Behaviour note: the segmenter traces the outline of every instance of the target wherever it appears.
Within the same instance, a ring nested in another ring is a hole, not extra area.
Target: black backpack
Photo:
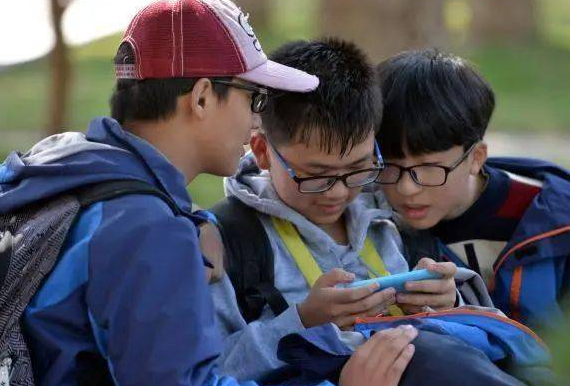
[[[0,386],[34,386],[34,377],[30,355],[21,327],[21,317],[28,304],[57,263],[64,242],[69,231],[75,222],[81,210],[96,202],[104,201],[126,195],[139,194],[153,195],[160,198],[169,205],[175,215],[183,214],[170,197],[153,186],[145,182],[133,180],[115,180],[84,186],[25,206],[12,213],[0,215]],[[95,353],[82,353],[77,358],[78,374],[77,385],[114,385],[105,360]]]
[[[240,312],[247,323],[257,320],[267,304],[276,316],[288,309],[288,304],[281,293],[274,285],[274,257],[269,239],[255,209],[249,207],[234,197],[226,197],[208,210],[216,216],[216,224],[220,232],[225,249],[224,258],[224,267],[234,288]]]

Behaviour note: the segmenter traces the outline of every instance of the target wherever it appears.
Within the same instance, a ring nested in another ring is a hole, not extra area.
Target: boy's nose
[[[337,180],[333,186],[328,190],[324,192],[325,196],[330,199],[341,200],[341,199],[345,199],[347,198],[349,194],[349,190],[343,182],[339,180]]]
[[[423,187],[419,185],[413,180],[408,172],[404,172],[401,176],[399,181],[397,182],[396,187],[397,192],[401,194],[406,196],[410,196],[418,193],[422,191]]]

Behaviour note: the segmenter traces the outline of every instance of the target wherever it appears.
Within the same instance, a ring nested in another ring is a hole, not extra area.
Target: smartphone
[[[345,285],[345,288],[355,288],[369,285],[377,282],[380,286],[378,290],[382,290],[391,287],[395,288],[397,292],[406,292],[405,283],[409,281],[417,281],[437,279],[441,278],[443,274],[432,272],[426,269],[422,269],[371,279],[352,282]]]

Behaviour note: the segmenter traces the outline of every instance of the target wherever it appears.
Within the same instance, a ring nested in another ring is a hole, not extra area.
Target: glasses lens
[[[377,179],[380,173],[380,169],[367,169],[369,170],[364,170],[353,173],[355,174],[350,174],[346,179],[346,183],[348,187],[357,187],[365,185],[371,183]]]
[[[410,173],[415,182],[421,185],[426,186],[437,186],[441,185],[445,183],[446,174],[444,169],[440,167],[436,166],[416,166],[410,170]]]
[[[268,95],[256,92],[252,94],[252,111],[255,113],[259,113],[263,112],[267,104],[268,99]]]
[[[396,183],[399,179],[400,175],[400,169],[398,166],[392,165],[387,164],[380,172],[376,182],[378,182],[382,184],[392,184]]]
[[[316,193],[325,191],[329,189],[335,183],[336,179],[334,178],[317,178],[313,179],[307,180],[302,181],[299,185],[299,191],[303,193]]]

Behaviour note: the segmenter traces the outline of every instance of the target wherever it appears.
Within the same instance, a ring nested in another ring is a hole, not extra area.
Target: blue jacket
[[[542,189],[525,212],[512,237],[494,263],[494,275],[490,290],[491,297],[495,305],[510,317],[533,328],[556,328],[564,316],[561,299],[568,294],[570,287],[570,219],[570,173],[551,163],[539,160],[519,158],[490,158],[485,166],[502,170],[541,181]],[[444,254],[460,265],[464,263],[448,248],[441,244]]]
[[[132,195],[94,204],[83,211],[69,233],[56,266],[27,308],[24,317],[23,324],[31,349],[34,369],[39,385],[74,385],[78,370],[76,360],[81,352],[100,353],[106,360],[116,385],[236,385],[235,379],[215,376],[214,361],[221,351],[221,340],[215,324],[213,309],[198,242],[196,225],[203,219],[191,214],[191,200],[185,188],[186,182],[182,174],[150,144],[124,131],[117,122],[109,118],[99,118],[92,121],[86,136],[79,133],[67,133],[49,138],[41,142],[24,155],[13,152],[0,167],[0,213],[9,213],[31,202],[86,184],[115,179],[137,179],[151,183],[169,195],[185,214],[176,218],[167,204],[157,197],[146,195]]]
[[[526,327],[497,314],[481,310],[458,308],[444,312],[419,314],[411,316],[366,318],[356,322],[355,331],[361,333],[366,340],[375,332],[405,324],[413,325],[421,332],[413,342],[416,347],[414,356],[399,385],[463,385],[515,385],[522,386],[521,379],[528,385],[556,385],[556,380],[550,368],[550,355],[546,347],[539,337]],[[362,343],[354,338],[349,339],[329,324],[286,336],[280,343],[278,355],[284,361],[290,364],[289,373],[297,375],[301,379],[323,378],[336,379],[339,369],[353,352],[353,345]],[[505,371],[500,370],[493,363],[503,367]],[[516,379],[510,373],[521,380]]]

